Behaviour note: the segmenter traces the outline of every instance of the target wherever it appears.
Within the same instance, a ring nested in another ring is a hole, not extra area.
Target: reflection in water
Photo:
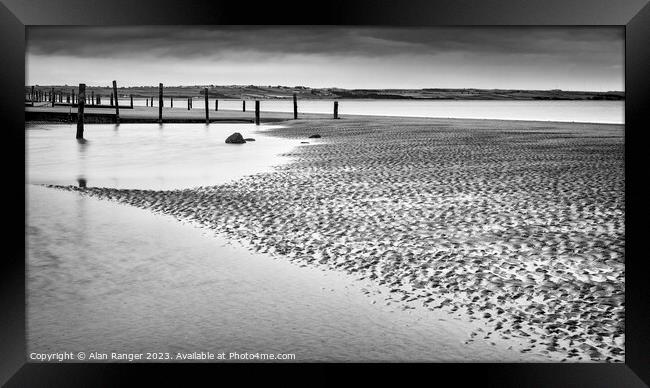
[[[115,124],[88,124],[86,134],[90,141],[74,143],[74,125],[29,125],[26,130],[27,156],[27,169],[30,183],[68,185],[79,177],[92,180],[94,187],[105,187],[147,189],[173,189],[220,184],[243,176],[272,170],[274,166],[289,160],[278,155],[289,152],[299,141],[271,137],[255,132],[258,128],[251,124],[210,124],[208,131],[205,124],[121,124],[121,131],[115,131]],[[225,143],[225,138],[234,131],[255,137],[259,140],[241,147],[233,147]]]

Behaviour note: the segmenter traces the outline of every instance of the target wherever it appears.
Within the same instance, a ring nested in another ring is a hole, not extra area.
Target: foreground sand
[[[66,188],[195,221],[247,244],[252,250],[283,255],[298,263],[335,268],[389,287],[394,301],[421,305],[486,324],[466,341],[491,341],[496,338],[522,339],[529,345],[520,351],[547,354],[550,360],[585,361],[624,361],[624,168],[623,127],[618,125],[572,124],[470,120],[359,118],[342,120],[296,121],[266,134],[305,139],[308,143],[293,151],[294,163],[279,167],[272,173],[254,175],[226,185],[169,191]],[[316,132],[322,139],[306,139]]]

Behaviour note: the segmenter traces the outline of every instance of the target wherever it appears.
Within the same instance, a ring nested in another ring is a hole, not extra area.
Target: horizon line
[[[293,88],[320,89],[358,90],[449,90],[469,90],[492,91],[543,91],[548,92],[552,91],[571,92],[598,93],[624,93],[624,90],[590,90],[553,88],[549,89],[512,89],[490,88],[458,87],[436,87],[406,88],[383,88],[379,87],[375,88],[348,88],[335,86],[321,87],[313,87],[301,85],[288,86],[286,85],[264,85],[242,84],[219,85],[213,84],[175,85],[163,85],[163,87],[210,87],[214,88],[221,87],[250,87]],[[75,85],[63,84],[51,84],[43,85],[36,84],[32,85],[25,85],[25,87],[56,87],[58,86],[75,87]],[[126,86],[118,86],[118,88],[128,88],[151,87],[157,88],[159,85],[128,85]],[[94,85],[86,84],[86,87],[93,87],[112,88],[112,85]]]

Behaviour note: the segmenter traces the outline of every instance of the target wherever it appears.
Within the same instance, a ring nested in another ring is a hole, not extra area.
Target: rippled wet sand
[[[359,278],[391,288],[391,300],[411,309],[413,303],[485,324],[468,336],[466,342],[519,339],[529,344],[521,352],[545,355],[551,360],[582,361],[624,361],[624,161],[623,126],[615,125],[465,120],[405,119],[297,121],[264,133],[307,141],[290,154],[295,160],[270,172],[218,186],[168,191],[60,187],[196,221],[224,235],[242,241],[255,251],[285,256],[298,263],[326,267],[355,274]],[[321,139],[307,139],[317,132]]]

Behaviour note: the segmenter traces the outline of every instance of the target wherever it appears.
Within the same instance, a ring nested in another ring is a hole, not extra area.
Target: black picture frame
[[[579,386],[640,387],[650,384],[650,299],[645,280],[647,275],[643,243],[648,228],[644,224],[648,212],[644,190],[644,166],[647,160],[644,131],[647,125],[650,97],[650,9],[649,0],[602,1],[598,0],[533,0],[353,1],[333,0],[314,4],[277,1],[258,2],[227,0],[190,1],[158,0],[129,1],[123,0],[3,0],[0,5],[1,51],[0,60],[0,109],[3,144],[4,196],[7,217],[0,286],[2,308],[0,316],[0,382],[9,386],[113,386],[132,378],[134,373],[145,372],[159,380],[174,376],[184,379],[185,373],[214,373],[214,367],[220,371],[233,370],[244,381],[253,376],[238,365],[202,365],[188,372],[188,365],[62,364],[43,364],[27,363],[25,351],[25,228],[25,195],[25,153],[23,89],[25,77],[25,25],[174,25],[227,24],[262,25],[389,25],[393,26],[548,25],[558,26],[587,25],[591,26],[610,25],[625,26],[625,86],[626,276],[626,364],[420,364],[411,375],[424,375],[436,382],[450,376],[457,384],[473,383],[483,386]],[[311,371],[318,367],[318,375],[310,379],[335,382],[337,376],[321,372],[322,365],[299,365],[300,370]],[[278,371],[293,373],[296,365],[258,365],[263,372]],[[393,365],[354,365],[393,374]],[[406,370],[414,367],[401,365]]]

